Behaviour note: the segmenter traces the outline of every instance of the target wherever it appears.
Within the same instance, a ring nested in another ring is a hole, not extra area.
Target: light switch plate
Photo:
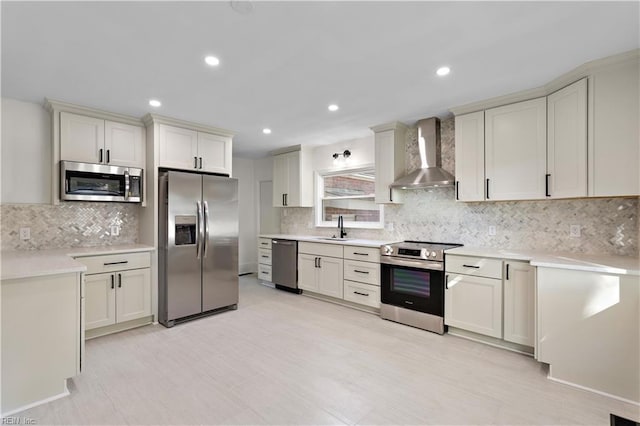
[[[496,234],[496,226],[492,226],[494,225],[490,226],[489,225],[488,234],[488,235],[493,236],[497,235]]]
[[[578,238],[581,237],[581,229],[580,225],[577,225],[573,224],[575,225],[570,225],[570,236]]]
[[[120,231],[120,227],[117,225],[112,225],[110,228],[110,232],[111,236],[118,236]]]
[[[30,228],[28,227],[24,227],[26,228],[20,228],[20,239],[23,240],[29,240],[30,238]]]

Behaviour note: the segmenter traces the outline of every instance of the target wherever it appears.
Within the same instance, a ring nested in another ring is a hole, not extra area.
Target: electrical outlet
[[[570,225],[570,236],[578,238],[581,237],[581,229],[580,225]]]
[[[494,225],[490,226],[489,225],[488,231],[488,235],[493,236],[497,235],[496,234],[496,226],[492,226]]]
[[[120,232],[120,227],[117,225],[111,225],[110,230],[111,237],[112,236],[118,236]]]
[[[24,227],[26,228],[20,228],[19,232],[20,234],[20,239],[23,240],[29,240],[30,238],[30,228],[28,227]]]

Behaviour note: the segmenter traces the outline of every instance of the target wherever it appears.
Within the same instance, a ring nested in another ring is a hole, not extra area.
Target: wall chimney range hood
[[[421,162],[421,168],[414,171],[406,176],[399,179],[389,186],[392,188],[409,189],[414,189],[445,186],[453,186],[455,183],[455,177],[447,171],[441,168],[441,151],[440,128],[440,120],[434,117],[432,118],[424,119],[417,122],[418,134],[418,144]]]

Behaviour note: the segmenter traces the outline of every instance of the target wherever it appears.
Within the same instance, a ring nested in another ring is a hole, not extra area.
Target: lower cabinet
[[[259,238],[258,247],[258,279],[265,282],[272,282],[272,242],[270,238]]]
[[[504,288],[504,340],[519,344],[533,347],[535,343],[535,274],[536,268],[525,262],[514,262],[510,261],[505,263]]]
[[[445,324],[488,336],[502,338],[502,281],[498,279],[463,275],[449,275],[447,281],[447,287],[445,291]]]
[[[106,334],[139,325],[135,320],[148,319],[142,323],[151,322],[151,281],[149,253],[133,253],[129,254],[84,257],[76,259],[86,265],[88,269],[85,275],[85,331],[94,330],[93,334],[88,332],[88,337]],[[113,329],[97,330],[104,327],[113,327]],[[122,328],[114,327],[122,324]]]
[[[299,254],[298,259],[298,286],[300,289],[307,290],[336,298],[343,298],[343,259],[325,256],[319,256],[311,254]]]

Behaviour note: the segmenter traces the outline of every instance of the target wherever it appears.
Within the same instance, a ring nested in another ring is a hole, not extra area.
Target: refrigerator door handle
[[[196,255],[197,259],[201,259],[201,247],[202,233],[202,229],[201,206],[200,201],[196,201],[197,211],[197,218],[196,241]]]
[[[204,215],[203,219],[204,231],[203,245],[204,247],[203,254],[203,258],[207,257],[208,248],[209,232],[209,215],[208,202],[204,200],[204,208],[203,206]]]

